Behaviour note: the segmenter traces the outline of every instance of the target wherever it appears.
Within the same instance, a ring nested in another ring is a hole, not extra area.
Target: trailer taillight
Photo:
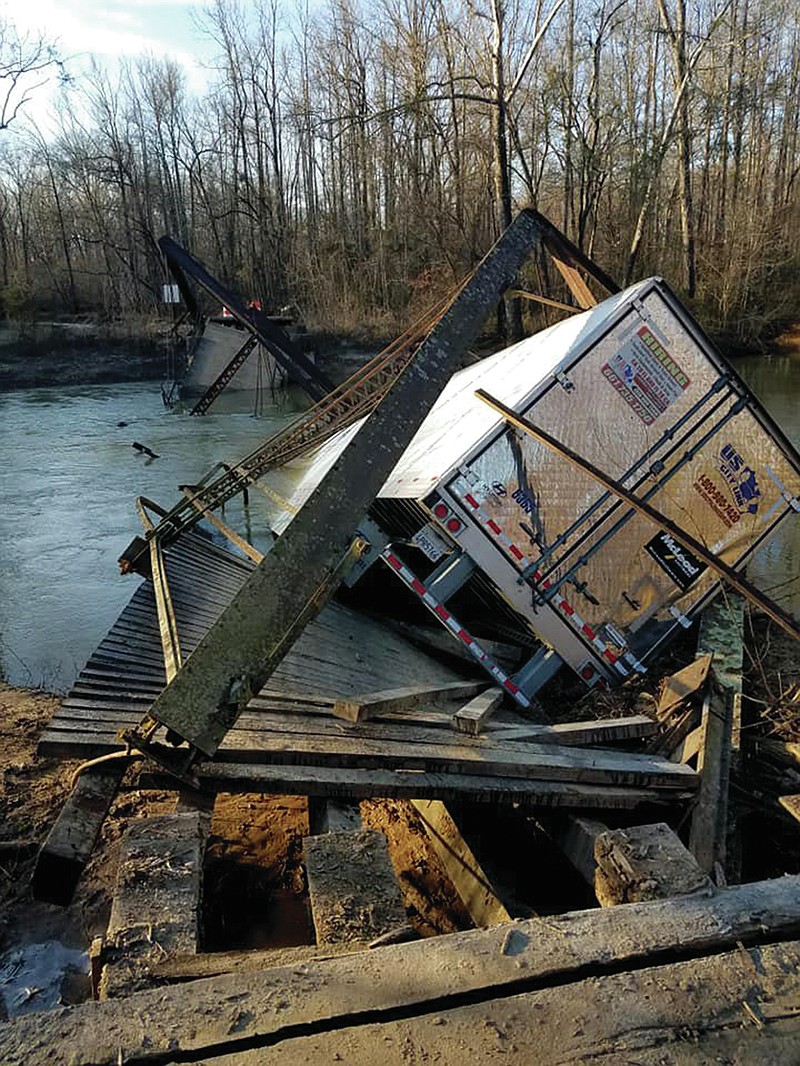
[[[450,533],[455,534],[459,533],[464,527],[464,525],[461,520],[454,516],[449,519],[446,523],[446,528]]]
[[[607,683],[606,679],[595,663],[590,660],[585,660],[577,667],[577,673],[580,678],[589,688],[596,689],[603,689],[607,688]]]
[[[451,512],[447,505],[440,501],[434,505],[433,510],[435,517],[441,520],[446,519]]]

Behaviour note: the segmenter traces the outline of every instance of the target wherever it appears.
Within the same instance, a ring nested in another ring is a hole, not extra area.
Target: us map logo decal
[[[742,456],[730,443],[725,443],[719,451],[716,462],[716,467],[723,479],[722,487],[708,473],[701,474],[695,482],[693,487],[706,501],[720,518],[725,526],[729,528],[739,521],[743,515],[753,515],[757,513],[761,497],[761,493],[754,470],[747,464]]]

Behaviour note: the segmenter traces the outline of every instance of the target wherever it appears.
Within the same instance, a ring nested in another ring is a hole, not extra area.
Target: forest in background
[[[166,232],[197,255],[215,275],[271,311],[292,304],[308,324],[333,332],[397,333],[471,270],[519,206],[535,205],[619,282],[660,273],[688,300],[705,325],[732,346],[757,346],[800,317],[800,152],[800,37],[795,0],[327,0],[310,12],[268,0],[212,0],[200,16],[217,52],[204,96],[192,95],[180,67],[166,59],[144,58],[74,79],[63,89],[56,129],[44,136],[13,113],[8,64],[0,63],[1,128],[14,120],[14,136],[0,135],[0,302],[4,316],[19,320],[37,316],[150,314],[159,308],[166,275],[155,241]],[[559,285],[532,262],[529,288],[559,297]],[[525,304],[529,327],[542,324],[548,311]],[[14,31],[7,23],[0,35],[0,58]]]

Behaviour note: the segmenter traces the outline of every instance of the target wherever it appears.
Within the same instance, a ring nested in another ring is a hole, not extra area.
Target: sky
[[[178,61],[185,71],[190,89],[201,93],[209,76],[202,63],[210,61],[213,50],[211,43],[196,22],[203,5],[195,0],[0,0],[0,13],[22,33],[41,34],[56,45],[69,73],[78,76],[87,69],[90,56],[96,56],[103,64],[114,64],[118,59],[140,55],[168,56]],[[46,113],[57,91],[55,79],[44,92],[38,92],[34,108],[28,108],[28,114],[38,123],[46,125]]]

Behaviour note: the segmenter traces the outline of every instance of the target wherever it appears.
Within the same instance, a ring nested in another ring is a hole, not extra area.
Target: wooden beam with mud
[[[607,1062],[640,1066],[693,1066],[715,1063],[767,1066],[800,1062],[800,1015],[796,1009],[800,991],[800,943],[794,941],[749,951],[737,949],[722,955],[574,982],[565,989],[545,989],[476,1004],[455,1006],[432,1004],[430,1012],[409,1018],[376,1021],[354,1018],[351,1024],[283,1040],[275,1046],[204,1057],[205,1066],[303,1066],[314,1062],[345,1061],[351,1066],[374,1066],[377,1047],[384,1066],[406,1066],[408,1062],[477,1063],[500,1061],[509,1066],[561,1066],[567,1063]]]
[[[34,899],[66,907],[71,901],[79,880],[88,861],[104,820],[128,766],[126,759],[113,763],[88,769],[80,775],[49,833],[38,855],[32,878],[32,890]]]
[[[598,902],[604,907],[627,903],[670,898],[693,894],[712,894],[715,886],[673,830],[663,822],[601,832],[595,840],[595,854],[596,868],[594,887]]]
[[[389,853],[385,834],[378,830],[362,830],[358,831],[325,833],[305,838],[303,843],[310,904],[318,945],[341,943],[361,943],[365,945],[382,936],[407,927],[406,913]]]
[[[759,960],[768,960],[770,948],[749,953],[741,947],[788,939],[800,933],[800,876],[721,889],[710,900],[691,897],[548,916],[484,930],[474,930],[320,962],[193,982],[167,998],[162,989],[136,993],[124,1001],[93,1002],[18,1019],[0,1026],[0,1061],[9,1066],[112,1066],[125,1062],[163,1064],[180,1055],[185,1061],[201,1061],[208,1048],[216,1055],[241,1053],[260,1044],[279,1044],[299,1026],[312,1025],[319,1031],[358,1023],[361,1014],[402,1010],[406,1017],[426,1015],[429,1003],[488,1002],[550,985],[562,1000],[571,998],[567,987],[591,971],[593,983],[602,983],[619,970],[691,960],[683,972],[688,980],[701,957],[729,950],[742,959],[754,989],[757,985]],[[738,1002],[721,984],[729,1006]],[[649,987],[658,989],[658,968]]]
[[[704,702],[702,719],[703,741],[698,757],[698,771],[700,775],[700,789],[690,828],[689,847],[701,869],[710,875],[724,869],[726,846],[733,700],[734,692],[717,684],[712,672],[712,681]]]
[[[693,894],[713,894],[715,885],[699,867],[694,857],[666,823],[655,823],[610,830],[603,822],[578,816],[569,816],[555,821],[551,831],[553,839],[593,891],[601,906],[606,907],[627,903],[670,898]]]
[[[103,969],[99,987],[100,998],[125,997],[146,982],[150,965],[172,956],[198,953],[200,944],[202,872],[208,821],[201,811],[169,814],[134,821],[126,831],[121,848],[110,918],[101,953]]]

